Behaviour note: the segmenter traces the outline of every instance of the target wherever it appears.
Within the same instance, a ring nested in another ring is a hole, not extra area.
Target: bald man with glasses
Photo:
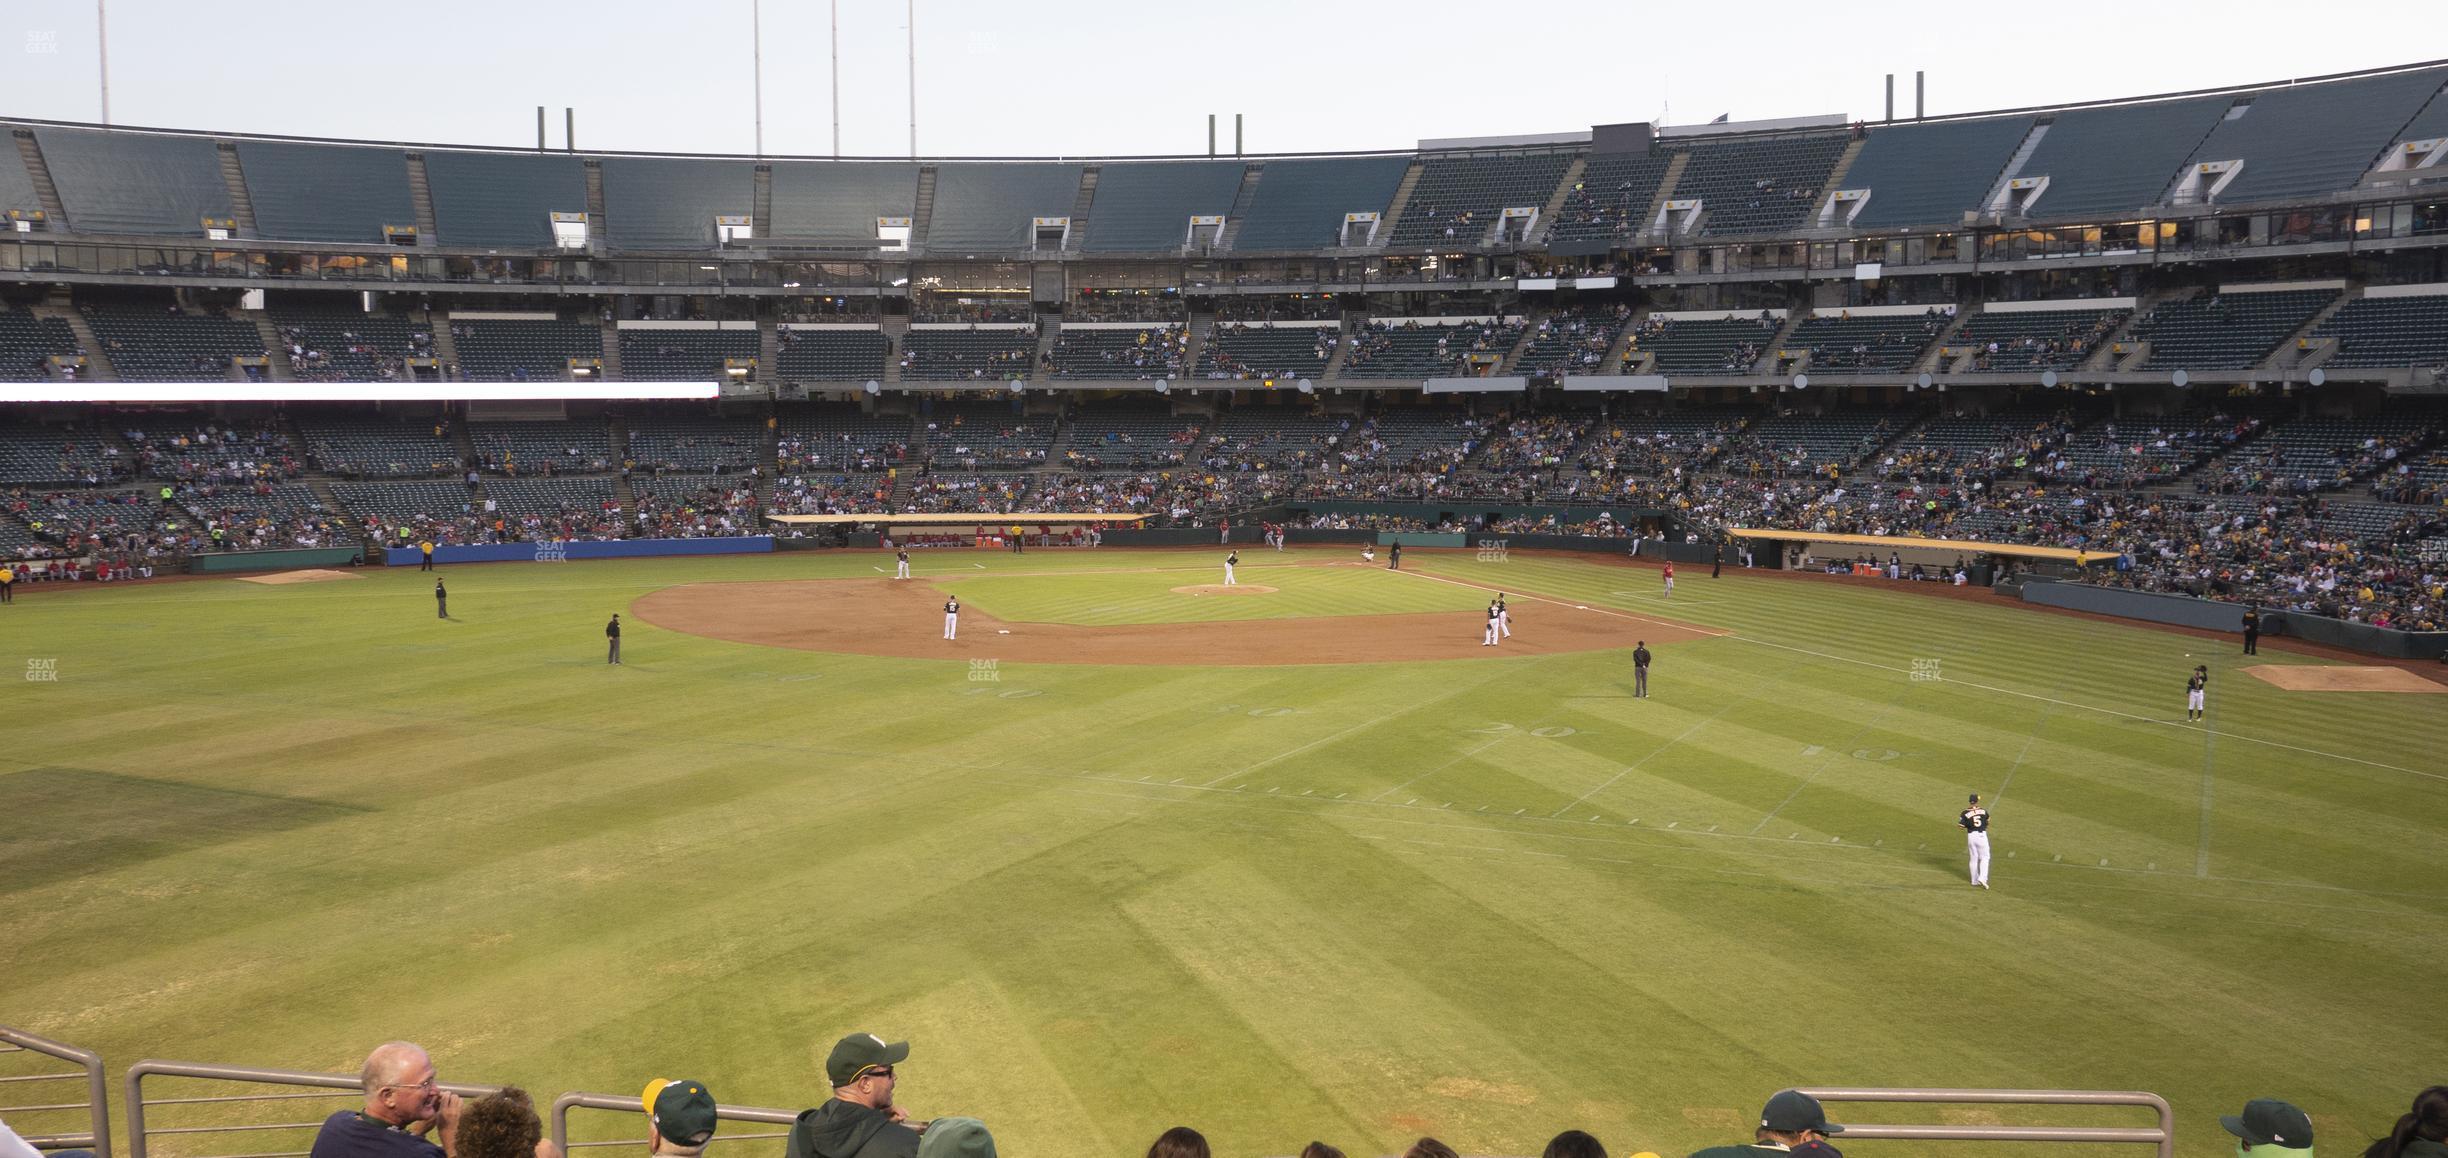
[[[337,1112],[322,1124],[308,1158],[450,1158],[461,1108],[461,1097],[439,1088],[435,1067],[426,1051],[411,1042],[389,1042],[373,1050],[360,1073],[366,1099],[361,1110]]]

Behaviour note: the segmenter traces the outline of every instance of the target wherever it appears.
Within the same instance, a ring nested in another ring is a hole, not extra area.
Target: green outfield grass
[[[2242,674],[2233,643],[1867,587],[1686,569],[1671,603],[1651,570],[1600,560],[1409,551],[1405,572],[1288,566],[1351,558],[1349,550],[1243,554],[1273,596],[1189,599],[1169,587],[1220,581],[1219,552],[921,553],[918,568],[999,617],[1091,623],[1475,609],[1505,587],[1522,635],[1580,607],[1693,622],[1731,634],[1659,648],[1652,700],[1632,700],[1624,652],[1393,665],[1099,668],[860,658],[722,643],[629,624],[626,668],[602,663],[602,621],[675,582],[874,576],[872,554],[447,569],[454,620],[434,618],[430,577],[407,571],[290,587],[222,580],[30,595],[0,610],[1,1021],[102,1051],[116,1071],[145,1056],[352,1072],[370,1044],[405,1036],[433,1047],[445,1078],[628,1093],[652,1076],[699,1078],[726,1102],[799,1108],[822,1097],[822,1055],[851,1029],[914,1041],[899,1094],[916,1115],[979,1115],[1012,1155],[1137,1154],[1165,1126],[1195,1124],[1227,1155],[1291,1154],[1313,1137],[1374,1155],[1430,1132],[1468,1153],[1533,1154],[1558,1129],[1590,1129],[1619,1154],[1742,1140],[1765,1095],[1792,1083],[2151,1089],[2175,1100],[2186,1155],[2230,1152],[2214,1118],[2254,1096],[2289,1097],[2314,1113],[2323,1151],[2357,1151],[2440,1073],[2434,1018],[2448,938],[2448,699],[2282,692]],[[1954,815],[1971,790],[1994,804],[1995,890],[1967,885]],[[173,1156],[294,1148],[270,1137],[170,1139]],[[2181,725],[2184,673],[2211,665],[2211,726]],[[1855,1158],[1929,1149],[1861,1141]]]

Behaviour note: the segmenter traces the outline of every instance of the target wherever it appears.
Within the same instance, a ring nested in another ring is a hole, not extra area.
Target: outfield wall
[[[775,540],[770,536],[665,539],[580,540],[437,546],[434,553],[436,563],[511,562],[555,562],[584,559],[695,556],[773,552]],[[421,555],[414,546],[390,548],[384,562],[391,567],[413,567],[421,564]]]
[[[2243,605],[2175,594],[2099,587],[2081,583],[2033,581],[2022,585],[2022,600],[2034,604],[2232,634],[2241,642]],[[2448,633],[2414,633],[2374,627],[2315,615],[2263,609],[2263,635],[2272,638],[2294,638],[2390,658],[2437,659],[2448,653]]]
[[[235,552],[219,552],[189,556],[187,567],[189,574],[209,574],[348,566],[359,558],[360,550],[355,547],[322,548]]]

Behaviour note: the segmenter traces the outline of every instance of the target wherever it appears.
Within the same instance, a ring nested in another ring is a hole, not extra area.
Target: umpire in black
[[[1649,670],[1651,663],[1651,654],[1645,645],[1645,641],[1638,641],[1633,656],[1635,667],[1635,698],[1647,698],[1647,687]]]
[[[447,592],[442,580],[437,578],[434,590],[434,594],[437,602],[437,617],[441,619],[448,619],[447,608]]]
[[[2242,623],[2243,639],[2243,655],[2257,655],[2257,642],[2261,632],[2261,614],[2256,603],[2248,606],[2243,615]]]
[[[618,613],[614,613],[606,626],[605,633],[608,640],[608,664],[621,665],[621,625]]]

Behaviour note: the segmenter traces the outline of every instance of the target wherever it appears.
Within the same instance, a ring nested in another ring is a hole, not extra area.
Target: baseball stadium
[[[2067,1155],[2437,1158],[2448,1119],[2438,1020],[2448,948],[2448,62],[2201,89],[2098,91],[2082,102],[1959,114],[1824,115],[1677,124],[1513,103],[1524,133],[1332,152],[1005,158],[589,151],[539,108],[534,148],[0,116],[0,812],[0,1157],[549,1158],[602,1154],[905,1158],[915,1155],[1684,1155],[1708,1146],[1854,1157]]]

